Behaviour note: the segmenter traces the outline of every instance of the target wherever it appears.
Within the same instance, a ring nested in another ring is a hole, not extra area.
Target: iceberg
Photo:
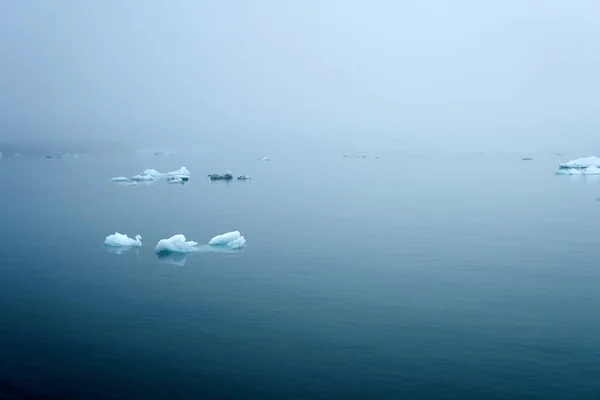
[[[587,168],[591,166],[596,166],[596,167],[600,166],[600,158],[594,156],[590,156],[569,161],[565,163],[560,164],[558,168]]]
[[[583,173],[584,172],[578,169],[572,168],[570,169],[567,170],[567,171],[569,175],[582,175]]]
[[[105,240],[105,245],[115,247],[134,247],[132,246],[138,247],[143,245],[141,241],[142,237],[140,235],[136,235],[135,239],[131,239],[126,235],[116,232],[115,234],[107,236]]]
[[[226,246],[230,248],[239,248],[243,246],[246,242],[245,238],[241,235],[239,231],[230,232],[220,235],[216,236],[211,239],[208,244],[215,246]]]
[[[584,176],[585,175],[599,175],[600,173],[600,168],[599,168],[595,166],[591,166],[587,168],[583,171]]]
[[[167,253],[171,252],[176,253],[187,253],[197,251],[197,247],[198,243],[193,241],[186,241],[186,237],[182,234],[178,234],[167,239],[163,239],[158,242],[154,252],[159,253]]]
[[[129,178],[120,176],[122,177],[115,177],[110,180],[113,182],[128,182],[129,180]]]
[[[165,174],[161,173],[155,169],[146,169],[145,171],[144,169],[144,174],[147,175],[151,176],[156,179],[160,178],[165,176]]]
[[[132,177],[131,180],[138,181],[153,181],[154,179],[155,178],[150,175],[136,175]]]

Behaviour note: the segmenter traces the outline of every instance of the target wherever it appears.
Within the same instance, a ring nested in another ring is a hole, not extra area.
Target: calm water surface
[[[0,163],[1,198],[0,203],[0,399],[81,399],[318,398],[497,399],[600,399],[600,278],[598,224],[600,213],[600,178],[552,175],[561,158],[543,155],[528,163],[513,155],[450,155],[434,160],[416,156],[381,153],[381,159],[343,159],[339,153],[314,155],[271,154],[271,163],[256,162],[256,155],[209,154],[165,159],[139,155],[117,158],[90,156],[77,159],[3,159]],[[239,229],[249,241],[245,249],[231,253],[203,252],[183,257],[159,258],[152,252],[158,240],[179,233],[204,244],[216,234]],[[110,177],[141,173],[146,167],[172,171],[184,165],[192,171],[192,181],[182,186],[159,182],[134,188],[111,184]],[[105,250],[103,238],[114,231],[143,236],[144,247],[117,255]],[[254,176],[249,182],[210,182],[204,175],[226,170]]]

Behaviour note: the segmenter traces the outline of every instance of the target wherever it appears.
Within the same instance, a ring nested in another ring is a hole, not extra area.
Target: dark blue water
[[[265,164],[255,161],[261,154],[230,154],[200,154],[171,158],[139,156],[112,158],[90,156],[77,159],[5,159],[0,162],[1,199],[0,204],[0,398],[73,399],[325,398],[490,399],[598,399],[600,395],[600,279],[598,222],[600,215],[600,180],[592,177],[552,175],[558,163],[565,160],[549,155],[525,163],[513,155],[448,155],[432,161],[419,156],[381,153],[381,159],[343,159],[339,153],[270,155],[273,161]],[[196,253],[184,258],[160,259],[152,252],[158,240],[179,233],[203,244],[216,234],[239,229],[249,242],[242,251],[227,253]],[[184,186],[159,183],[132,188],[111,184],[110,177],[141,173],[146,167],[173,171],[183,164],[193,172],[192,180]],[[104,237],[114,232],[143,235],[144,246],[118,256],[103,248]],[[227,170],[254,176],[249,182],[209,182],[205,174]]]

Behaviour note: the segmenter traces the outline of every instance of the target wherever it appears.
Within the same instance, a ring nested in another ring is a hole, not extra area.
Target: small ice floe
[[[113,182],[120,182],[118,183],[126,182],[130,181],[130,179],[126,177],[120,176],[122,177],[115,177],[110,180]]]
[[[141,241],[142,237],[140,235],[136,235],[135,239],[129,238],[127,235],[116,232],[115,234],[107,236],[104,243],[106,246],[117,247],[138,247],[143,245]]]
[[[265,156],[266,157],[262,157],[258,159],[258,161],[265,162],[269,162],[270,160],[270,158]]]
[[[240,248],[246,243],[245,237],[241,235],[239,231],[230,232],[220,235],[216,236],[211,239],[208,244],[215,246],[226,246],[233,249]]]
[[[163,239],[158,242],[154,252],[159,253],[187,253],[197,251],[197,247],[198,243],[193,241],[186,241],[186,237],[182,234],[177,234],[167,239]]]
[[[136,175],[132,177],[131,180],[138,181],[153,181],[155,178],[150,175]]]

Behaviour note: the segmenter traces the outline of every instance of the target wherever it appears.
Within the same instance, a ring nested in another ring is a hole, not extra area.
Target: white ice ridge
[[[121,177],[123,176],[119,177],[115,177],[110,180],[113,182],[125,182],[129,181],[129,178],[125,177]]]
[[[105,245],[109,246],[118,247],[127,247],[134,246],[138,247],[143,245],[141,241],[142,237],[138,235],[133,239],[129,238],[127,235],[116,232],[115,234],[107,236],[105,240]]]
[[[585,175],[599,175],[600,173],[600,168],[599,168],[595,166],[591,166],[587,168],[583,171],[584,176]]]
[[[586,168],[592,166],[600,166],[600,158],[593,156],[589,156],[591,157],[586,157],[573,160],[567,162],[559,165],[560,168]]]
[[[216,236],[211,239],[208,244],[218,246],[226,246],[232,248],[239,248],[243,246],[246,242],[245,238],[241,235],[239,231],[230,232],[220,235]]]
[[[154,179],[155,178],[150,175],[136,175],[131,178],[131,179],[135,181],[153,181]]]
[[[198,243],[193,241],[186,241],[186,237],[182,234],[177,234],[167,239],[163,239],[158,242],[154,252],[159,253],[169,252],[178,253],[185,253],[197,251],[197,247]]]

